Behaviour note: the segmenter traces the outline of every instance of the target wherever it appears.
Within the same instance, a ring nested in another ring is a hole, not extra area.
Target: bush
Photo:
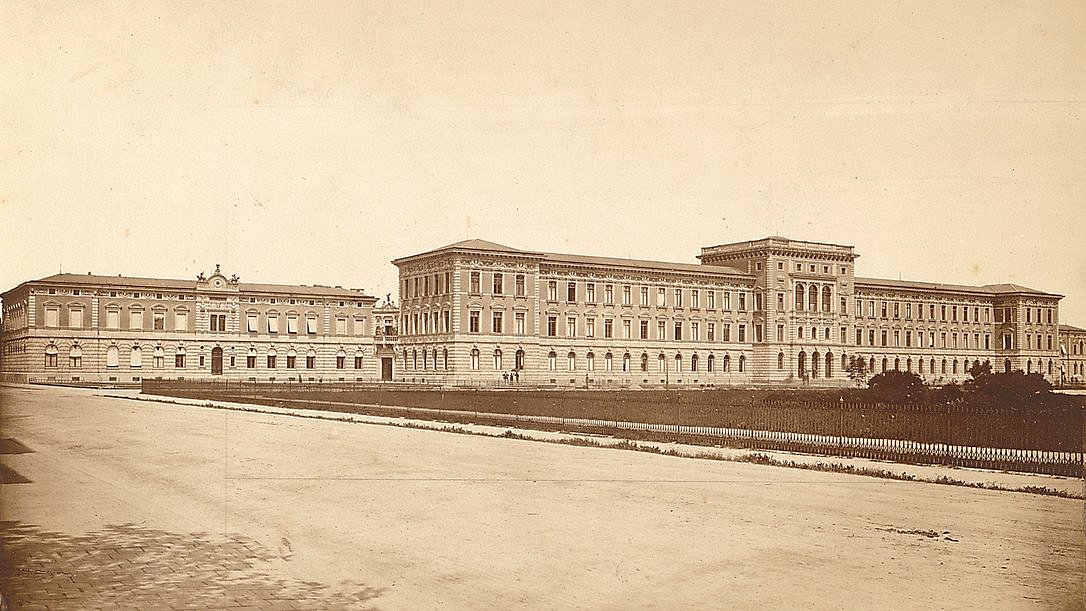
[[[915,373],[896,370],[888,370],[872,377],[868,383],[867,397],[872,401],[887,403],[916,403],[923,400],[925,393],[925,386],[920,376]]]
[[[973,377],[964,384],[964,389],[968,403],[976,405],[1020,408],[1046,405],[1054,402],[1055,397],[1051,391],[1052,385],[1039,373],[1026,373],[1020,370],[1001,373],[992,373],[990,366],[971,368],[970,373]]]

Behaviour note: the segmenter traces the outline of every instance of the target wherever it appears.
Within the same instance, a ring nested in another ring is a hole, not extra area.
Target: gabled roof
[[[1063,323],[1059,323],[1059,331],[1070,331],[1076,333],[1086,333],[1086,329]]]
[[[616,268],[632,268],[649,269],[657,271],[673,271],[693,273],[738,276],[753,280],[753,276],[737,269],[725,266],[691,263],[682,263],[647,260],[605,257],[554,253],[544,253],[546,261],[556,263],[567,263]]]
[[[1060,295],[1046,292],[1014,284],[1006,283],[977,286],[942,283],[859,277],[855,277],[856,286],[866,286],[931,291],[968,293],[992,296],[1004,294],[1030,294],[1051,297],[1063,297]]]

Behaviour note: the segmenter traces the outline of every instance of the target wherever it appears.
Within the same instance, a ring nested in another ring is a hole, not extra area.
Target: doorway
[[[381,380],[386,381],[391,381],[393,378],[393,358],[389,357],[381,357]]]
[[[211,354],[211,367],[213,375],[222,375],[223,371],[223,351],[221,347],[214,347]]]

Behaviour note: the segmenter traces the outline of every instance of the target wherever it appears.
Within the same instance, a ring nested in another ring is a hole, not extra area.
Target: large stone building
[[[1017,369],[1041,373],[1054,382],[1060,381],[1058,295],[1011,284],[967,286],[856,277],[854,247],[772,237],[702,248],[699,265],[524,251],[480,240],[469,240],[393,261],[400,274],[400,321],[396,380],[451,384],[492,383],[628,387],[670,385],[793,384],[850,384],[846,369],[859,357],[869,371],[912,370],[931,382],[962,381],[973,364],[988,361],[996,371]]]
[[[335,287],[241,283],[237,277],[226,278],[217,267],[215,273],[192,281],[69,274],[59,274],[22,284],[2,294],[3,311],[0,377],[3,381],[110,382],[137,382],[144,378],[220,377],[231,379],[269,381],[369,381],[391,376],[392,348],[388,342],[375,340],[378,321],[383,338],[391,304],[376,309],[385,315],[375,318],[375,298],[360,291]]]

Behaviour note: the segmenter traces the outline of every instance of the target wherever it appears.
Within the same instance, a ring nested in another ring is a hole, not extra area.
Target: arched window
[[[681,354],[676,354],[674,358],[674,370],[677,374],[682,371],[683,361]]]
[[[828,286],[824,286],[822,290],[822,304],[821,302],[823,312],[830,312],[832,303],[831,290]]]
[[[819,377],[820,369],[820,354],[816,351],[812,353],[811,362],[811,377],[815,378]]]
[[[557,356],[555,352],[551,351],[548,355],[548,366],[550,371],[556,371],[556,360]]]
[[[586,356],[586,369],[589,371],[594,371],[594,363],[595,357],[594,352],[589,351]]]
[[[1004,371],[1006,372],[1010,372],[1011,370],[1011,363],[1010,359],[1005,359],[1004,366]]]
[[[691,356],[691,372],[699,372],[698,364],[699,365],[698,361],[699,361],[697,353]]]
[[[941,373],[946,375],[947,371],[947,367],[948,363],[946,359],[944,358],[941,363]]]
[[[918,358],[917,363],[917,373],[919,374],[923,374],[924,372],[924,362],[922,358]]]
[[[480,362],[480,351],[476,348],[472,348],[469,354],[470,360],[470,369],[474,371],[479,370]]]
[[[797,311],[801,311],[805,310],[805,286],[802,284],[797,284],[795,288],[794,309]]]
[[[908,372],[912,372],[912,360],[910,356],[906,361],[906,371]]]
[[[45,367],[58,367],[57,360],[58,351],[56,346],[51,343],[45,348]]]
[[[799,378],[804,379],[808,376],[807,367],[807,355],[805,351],[801,351],[798,355],[797,364],[797,374]]]
[[[884,357],[881,364],[881,371],[884,372],[888,370],[889,363],[887,358]]]
[[[958,369],[959,363],[957,359],[954,359],[952,363],[952,370],[953,374],[958,374]]]
[[[1029,359],[1027,360],[1027,364],[1026,373],[1028,374],[1032,373],[1032,361],[1033,360]]]
[[[130,355],[130,368],[140,368],[142,365],[142,351],[140,345],[134,345],[131,350]]]
[[[666,356],[661,352],[658,356],[658,372],[666,372]]]
[[[869,358],[868,369],[868,373],[872,375],[875,371],[876,367],[876,361],[874,357]]]
[[[723,366],[722,371],[726,373],[730,372],[730,355],[726,354],[723,357]]]
[[[827,352],[825,356],[825,377],[829,378],[833,376],[833,356],[831,352]]]
[[[931,358],[929,364],[929,373],[931,374],[935,374],[937,369],[936,360],[933,358]]]
[[[819,293],[817,285],[812,284],[809,288],[808,293],[808,311],[818,311],[818,297]]]
[[[412,349],[412,368],[416,370],[418,369],[418,353],[417,349]],[[290,355],[288,352],[288,360],[290,359]],[[289,362],[288,365],[289,367]]]
[[[568,363],[567,367],[569,372],[575,371],[576,367],[576,356],[574,352],[570,351],[567,355],[567,359]]]
[[[627,372],[631,371],[632,367],[631,361],[632,359],[631,355],[627,352],[628,353],[624,353],[623,358],[622,371]]]
[[[439,368],[438,352],[436,347],[434,347],[431,352],[432,359],[432,363],[434,370],[438,370]]]
[[[81,349],[77,344],[70,349],[69,356],[69,366],[72,368],[81,368],[82,362],[82,353]]]
[[[649,357],[646,352],[641,355],[641,372],[648,372],[648,367]]]
[[[1048,362],[1048,374],[1051,375],[1053,374],[1053,363],[1051,359]]]
[[[515,354],[515,369],[519,371],[524,369],[525,365],[524,360],[525,355],[524,350],[518,349]]]
[[[711,373],[715,371],[715,358],[713,354],[709,354],[706,360],[706,371]]]
[[[503,369],[502,356],[502,351],[499,349],[495,349],[493,359],[494,370],[499,371]]]
[[[896,371],[900,371],[900,358],[895,358],[894,363],[894,370]]]
[[[784,356],[783,352],[779,352],[778,354],[777,363],[777,369],[779,370],[783,370],[784,368]]]
[[[119,365],[119,351],[118,347],[114,345],[107,346],[106,355],[106,364],[107,368],[117,368]]]
[[[738,361],[738,371],[740,372],[744,372],[745,370],[745,362],[746,358],[745,355],[740,355]]]

